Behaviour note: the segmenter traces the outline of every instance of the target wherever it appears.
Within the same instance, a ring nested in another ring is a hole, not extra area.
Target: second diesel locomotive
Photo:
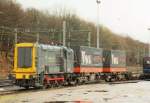
[[[143,74],[141,75],[140,76],[141,79],[149,79],[150,77],[150,57],[144,57],[143,60]]]
[[[54,46],[41,44],[31,43],[18,43],[20,44],[16,44],[15,48],[14,59],[14,68],[12,72],[12,76],[15,84],[16,85],[27,88],[32,87],[40,87],[38,86],[44,87],[64,85],[73,84],[78,84],[94,80],[99,80],[103,79],[111,81],[111,79],[117,79],[121,77],[119,76],[124,76],[125,79],[126,77],[126,66],[125,62],[126,60],[125,56],[125,52],[119,51],[106,51],[100,48],[96,48],[83,46],[77,47],[72,47],[72,49],[62,46]]]

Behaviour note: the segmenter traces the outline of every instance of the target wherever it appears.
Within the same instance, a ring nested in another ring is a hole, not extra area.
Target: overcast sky
[[[99,23],[107,27],[114,32],[119,34],[122,35],[127,35],[137,40],[139,40],[145,42],[150,42],[150,31],[146,30],[149,28],[150,28],[150,0],[101,0],[100,9],[100,18]],[[97,11],[96,0],[15,0],[18,2],[23,6],[23,8],[33,7],[38,9],[41,10],[47,10],[51,11],[53,8],[61,6],[62,7],[64,6],[75,11],[77,15],[86,20],[93,21],[91,22],[96,22],[97,18]]]

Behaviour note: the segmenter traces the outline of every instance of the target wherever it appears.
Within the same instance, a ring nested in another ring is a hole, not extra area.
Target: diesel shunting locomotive
[[[12,72],[13,82],[14,80],[15,86],[16,85],[27,88],[32,87],[49,87],[62,85],[77,84],[78,84],[90,81],[101,80],[103,79],[107,81],[116,80],[125,79],[127,79],[126,60],[126,56],[124,51],[114,50],[104,50],[100,48],[96,48],[83,46],[75,47],[68,48],[63,46],[56,46],[48,45],[33,43],[18,43],[20,44],[16,44],[15,48],[14,57],[14,68]]]

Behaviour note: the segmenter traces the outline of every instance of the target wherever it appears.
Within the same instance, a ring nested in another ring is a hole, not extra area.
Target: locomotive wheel
[[[82,84],[80,79],[77,79],[76,82],[77,85],[81,85]]]
[[[112,80],[112,78],[105,78],[106,83],[107,82],[111,82]]]
[[[41,88],[46,89],[50,86],[46,85],[42,85],[44,86]]]
[[[41,88],[46,89],[49,87],[49,86],[46,80],[44,80],[43,87]]]
[[[25,86],[25,89],[29,89],[29,86]]]
[[[63,81],[59,81],[61,82],[58,82],[59,84],[60,89],[64,84],[64,82]]]

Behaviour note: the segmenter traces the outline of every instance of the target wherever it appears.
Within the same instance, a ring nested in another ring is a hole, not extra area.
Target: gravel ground
[[[96,84],[86,85],[75,87],[65,88],[61,89],[57,89],[44,91],[40,91],[27,93],[15,94],[11,95],[3,96],[0,97],[0,103],[150,103],[150,81],[144,81],[136,83],[118,84],[111,84],[113,85],[107,84]],[[53,102],[55,101],[77,101],[75,102]],[[84,102],[76,102],[78,101],[86,101]]]

